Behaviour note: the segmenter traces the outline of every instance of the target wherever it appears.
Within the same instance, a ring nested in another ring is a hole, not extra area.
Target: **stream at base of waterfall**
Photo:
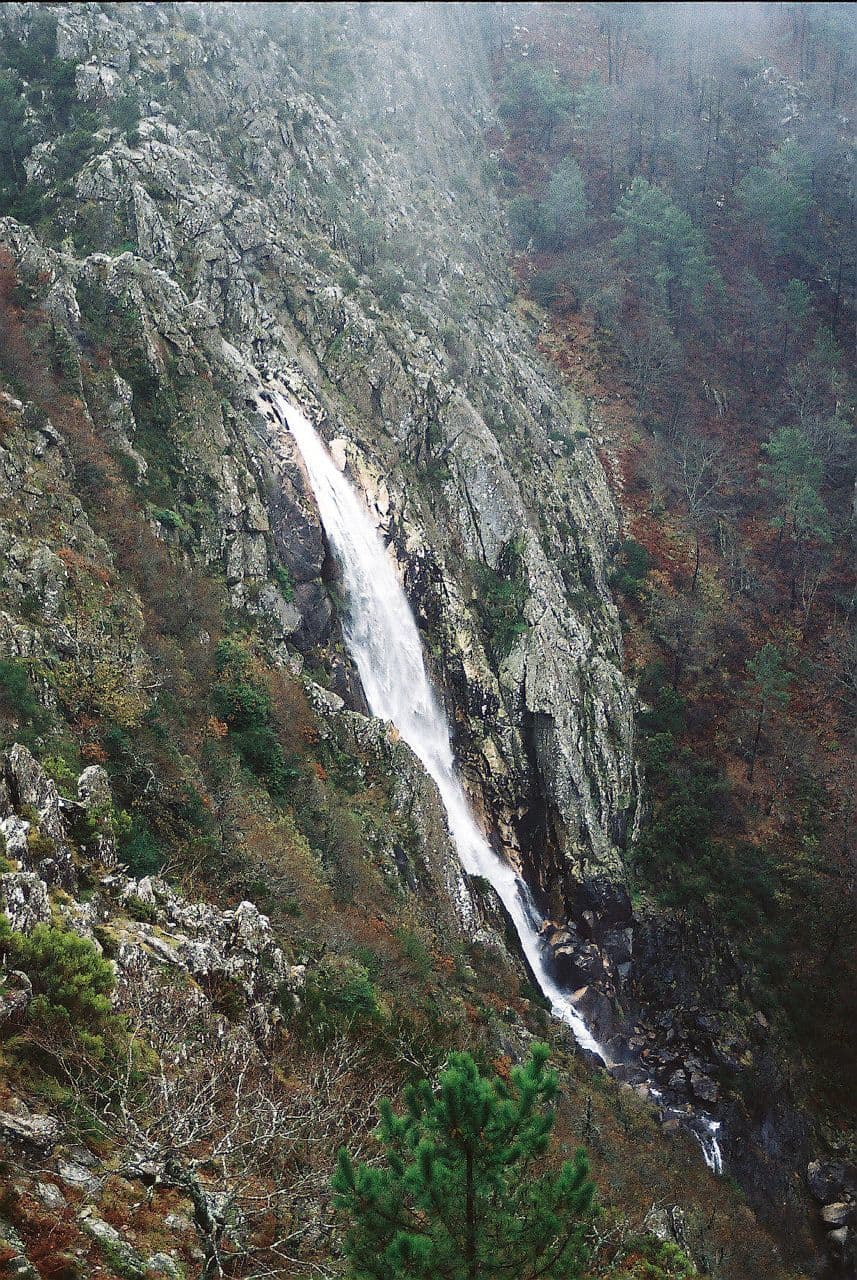
[[[457,774],[446,716],[426,673],[420,636],[407,597],[368,511],[345,475],[336,467],[326,447],[304,414],[278,389],[270,386],[260,397],[260,406],[265,415],[290,431],[299,449],[318,507],[322,525],[341,572],[347,600],[343,630],[372,714],[393,724],[435,782],[446,811],[449,829],[465,873],[489,880],[514,924],[526,960],[555,1017],[568,1025],[581,1047],[599,1058],[608,1068],[612,1065],[605,1048],[595,1040],[567,994],[557,984],[546,967],[540,936],[542,917],[524,880],[494,851],[478,825]],[[689,1117],[675,1111],[694,1131],[710,1169],[722,1173],[722,1158],[717,1138],[719,1123],[706,1116]]]

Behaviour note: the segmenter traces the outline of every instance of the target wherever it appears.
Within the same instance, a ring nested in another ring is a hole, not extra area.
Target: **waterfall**
[[[465,872],[489,880],[514,924],[524,955],[555,1016],[569,1026],[581,1046],[607,1062],[606,1050],[594,1039],[570,1000],[547,971],[538,931],[543,922],[526,882],[493,849],[478,826],[456,771],[447,719],[426,673],[419,633],[410,606],[389,557],[367,511],[345,476],[337,469],[326,448],[306,417],[273,388],[267,393],[278,418],[288,427],[298,446],[314,492],[327,538],[340,567],[347,598],[347,614],[343,624],[347,645],[357,667],[372,714],[393,724],[436,783],[446,811],[449,829]]]
[[[289,429],[301,454],[316,499],[325,533],[340,567],[347,597],[347,614],[343,621],[346,642],[359,672],[371,714],[393,723],[435,782],[446,811],[449,829],[465,872],[487,878],[501,900],[516,929],[524,955],[555,1017],[569,1026],[580,1045],[611,1066],[606,1050],[593,1038],[568,995],[556,984],[546,966],[538,931],[544,923],[527,885],[509,864],[494,851],[478,825],[457,774],[446,717],[425,670],[421,641],[408,600],[382,541],[357,493],[334,463],[326,447],[305,416],[279,392],[270,387],[259,404],[267,416],[272,409],[280,423]],[[711,1117],[660,1103],[665,1113],[674,1115],[693,1132],[701,1147],[706,1164],[716,1174],[722,1173],[723,1163],[718,1138],[720,1123]],[[651,1082],[648,1091],[657,1102],[663,1095]]]

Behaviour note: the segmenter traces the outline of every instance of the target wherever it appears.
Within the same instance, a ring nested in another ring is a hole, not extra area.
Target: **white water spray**
[[[407,598],[371,519],[345,476],[337,469],[326,448],[306,417],[276,390],[268,392],[276,415],[290,430],[298,446],[313,489],[326,535],[339,563],[348,600],[348,612],[344,622],[345,638],[358,670],[372,715],[392,722],[437,785],[447,816],[449,828],[465,872],[489,880],[513,922],[526,958],[555,1016],[570,1027],[580,1045],[607,1062],[606,1050],[594,1039],[568,997],[547,972],[538,933],[543,922],[527,885],[508,863],[496,854],[477,825],[455,768],[447,721],[425,671],[420,637]]]
[[[266,415],[271,407],[280,423],[288,427],[302,455],[328,540],[341,567],[349,610],[343,624],[347,644],[358,669],[370,709],[375,716],[392,722],[436,783],[446,811],[449,828],[465,872],[489,880],[513,922],[528,963],[555,1016],[569,1026],[581,1046],[611,1065],[605,1049],[594,1039],[567,994],[555,983],[546,966],[538,934],[543,921],[528,887],[511,866],[495,853],[477,824],[455,769],[448,724],[425,670],[420,637],[407,598],[370,516],[346,477],[335,466],[326,447],[304,415],[274,388],[259,402]],[[724,1169],[718,1138],[721,1123],[704,1114],[691,1114],[660,1102],[662,1092],[650,1084],[649,1093],[667,1112],[680,1118],[696,1136],[708,1168],[720,1175]]]

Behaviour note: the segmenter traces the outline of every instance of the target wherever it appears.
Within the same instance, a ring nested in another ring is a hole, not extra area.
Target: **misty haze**
[[[857,1280],[857,855],[855,851],[855,372],[857,289],[854,6],[823,3],[153,3],[0,4],[0,1274],[36,1280]]]

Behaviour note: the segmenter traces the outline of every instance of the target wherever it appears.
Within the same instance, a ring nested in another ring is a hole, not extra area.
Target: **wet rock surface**
[[[259,22],[248,57],[240,7],[130,5],[56,5],[59,57],[74,59],[80,100],[138,93],[142,115],[131,133],[112,128],[73,180],[74,206],[105,214],[97,252],[51,246],[11,218],[0,219],[0,240],[26,278],[46,281],[45,313],[76,343],[86,298],[109,297],[133,323],[134,344],[149,379],[171,387],[183,378],[197,388],[181,403],[182,431],[173,442],[189,508],[204,494],[205,515],[180,552],[224,578],[232,608],[265,628],[284,663],[325,662],[343,735],[371,737],[400,780],[394,802],[416,817],[416,848],[391,844],[378,854],[403,885],[425,891],[425,911],[452,912],[462,882],[435,797],[410,753],[349,712],[363,710],[358,679],[342,651],[335,580],[319,519],[293,445],[257,409],[258,383],[275,375],[312,417],[361,492],[400,568],[453,722],[462,769],[504,852],[524,870],[551,922],[544,938],[554,969],[630,1077],[652,1079],[670,1103],[716,1110],[751,1135],[731,1152],[730,1168],[770,1206],[800,1212],[790,1176],[778,1181],[774,1161],[802,1171],[810,1153],[790,1100],[735,1102],[740,1074],[755,1071],[765,1031],[732,1028],[716,992],[741,985],[735,958],[675,920],[632,919],[621,860],[639,818],[633,752],[633,698],[622,673],[620,627],[606,581],[619,526],[596,449],[598,428],[586,406],[561,389],[535,353],[538,324],[514,307],[497,196],[477,176],[491,115],[486,47],[471,15],[425,5],[421,27],[402,35],[406,6],[385,6],[361,51],[365,76],[330,98],[309,91],[281,34]],[[0,519],[0,552],[8,568],[0,635],[5,651],[60,668],[88,644],[99,661],[122,670],[123,690],[144,705],[152,678],[142,641],[143,613],[74,495],[73,470],[59,432],[17,401],[7,408],[14,425],[0,452],[0,490],[29,496],[13,520]],[[115,868],[115,842],[102,831],[89,852],[103,874],[99,892],[146,917],[124,919],[117,960],[130,977],[174,970],[202,983],[225,978],[260,1010],[278,981],[300,990],[302,975],[278,951],[251,903],[227,913],[187,901],[156,879],[130,880]],[[102,770],[86,770],[75,802],[65,801],[24,747],[1,767],[0,828],[17,871],[0,876],[0,899],[17,930],[48,920],[51,888],[76,888],[66,822],[107,803]],[[149,467],[133,389],[115,370],[100,391],[82,385],[82,411],[140,477]],[[125,622],[121,651],[105,626],[82,640],[69,625],[68,545],[113,581]],[[484,587],[514,561],[524,599],[511,645],[493,633]],[[353,210],[372,207],[389,257],[407,269],[394,303],[385,301]],[[78,902],[64,907],[72,927],[96,939],[98,908]],[[18,39],[25,37],[34,6],[6,5],[0,21]],[[252,1014],[252,1035],[261,1041],[276,1031],[264,1010]],[[35,595],[44,603],[41,625],[25,619],[21,603]],[[502,919],[486,904],[479,927],[497,940]],[[55,160],[49,143],[30,158],[48,178]],[[181,32],[181,75],[171,73],[177,30]],[[176,538],[161,515],[151,515],[163,539]],[[426,49],[438,75],[425,78]]]

